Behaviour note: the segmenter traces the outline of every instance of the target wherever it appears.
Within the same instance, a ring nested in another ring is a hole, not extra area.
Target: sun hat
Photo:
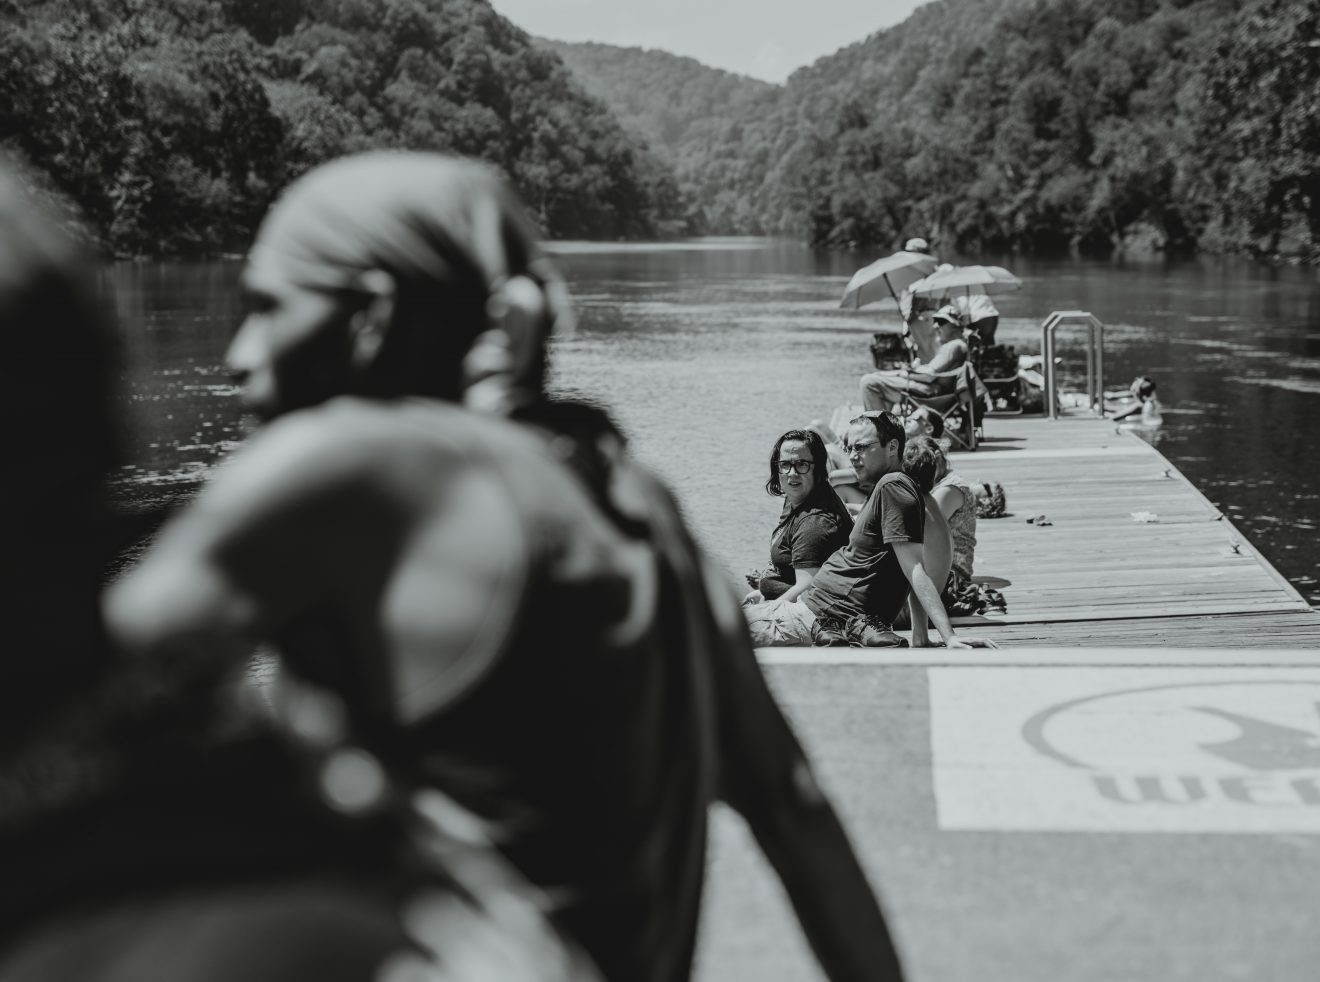
[[[927,253],[929,250],[929,245],[926,239],[919,237],[914,237],[907,240],[904,246],[904,251]]]
[[[958,309],[953,304],[947,304],[935,312],[932,316],[933,321],[945,320],[951,323],[957,324],[960,320]]]

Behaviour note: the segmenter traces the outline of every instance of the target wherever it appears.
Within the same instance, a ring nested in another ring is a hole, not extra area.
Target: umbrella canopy
[[[847,286],[840,304],[842,308],[858,309],[871,303],[892,299],[897,301],[900,293],[912,284],[933,273],[937,266],[937,260],[928,254],[900,251],[876,261],[854,273]]]
[[[996,266],[971,265],[938,270],[911,284],[909,290],[914,296],[937,297],[958,293],[995,295],[1018,290],[1021,286],[1021,280],[1004,268]]]

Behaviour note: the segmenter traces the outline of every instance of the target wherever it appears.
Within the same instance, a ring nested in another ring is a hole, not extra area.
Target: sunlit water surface
[[[877,326],[897,326],[893,309],[841,312],[836,304],[849,274],[875,255],[818,254],[797,245],[763,240],[706,240],[648,247],[566,243],[555,247],[577,300],[578,328],[554,346],[553,389],[609,406],[632,440],[634,452],[673,487],[701,541],[732,577],[764,562],[778,504],[763,492],[769,448],[779,433],[857,400],[856,379],[871,366],[866,345]],[[1320,602],[1318,522],[1320,505],[1320,277],[1315,270],[1264,267],[1237,260],[1114,262],[974,257],[1007,265],[1025,280],[1021,292],[997,300],[1002,314],[998,340],[1028,352],[1039,350],[1039,323],[1051,310],[1088,309],[1105,322],[1107,383],[1118,387],[1142,372],[1157,379],[1166,422],[1152,440],[1313,603]],[[223,352],[239,316],[235,262],[189,265],[119,265],[105,271],[125,332],[133,426],[130,461],[117,485],[121,494],[147,503],[189,493],[212,465],[242,440],[244,425],[234,390],[221,365]],[[1083,368],[1080,347],[1064,345],[1064,376],[1077,378]]]

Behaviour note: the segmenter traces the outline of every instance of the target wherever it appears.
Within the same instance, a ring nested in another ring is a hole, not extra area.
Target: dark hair
[[[923,493],[930,493],[934,485],[939,462],[945,458],[943,449],[935,440],[927,436],[916,436],[908,443],[903,453],[902,470],[915,481]]]
[[[929,422],[931,429],[930,435],[934,438],[938,439],[943,436],[946,428],[944,418],[937,412],[929,408],[923,406],[914,411],[911,415],[916,416],[920,414],[922,418]]]
[[[1144,376],[1138,376],[1131,385],[1130,390],[1140,399],[1146,399],[1151,397],[1155,394],[1156,388],[1156,384],[1151,378]]]
[[[878,439],[885,445],[896,439],[899,444],[899,454],[901,459],[906,443],[906,433],[902,422],[891,412],[879,410],[869,410],[853,418],[850,422],[854,424],[864,420],[868,421],[875,430]]]
[[[777,465],[781,446],[785,441],[799,441],[806,444],[811,454],[813,462],[813,473],[817,488],[823,483],[828,483],[829,475],[828,453],[821,437],[811,430],[795,429],[786,432],[777,439],[772,449],[769,460],[769,478],[765,485],[767,493],[773,496],[783,496],[784,492],[780,484],[780,476]]]

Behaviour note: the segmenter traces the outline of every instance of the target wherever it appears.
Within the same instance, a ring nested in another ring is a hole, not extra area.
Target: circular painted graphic
[[[1035,714],[1022,729],[1024,739],[1039,752],[1068,766],[1112,773],[1193,772],[1202,775],[1320,771],[1320,680],[1243,680],[1148,686],[1102,693],[1061,703]]]

